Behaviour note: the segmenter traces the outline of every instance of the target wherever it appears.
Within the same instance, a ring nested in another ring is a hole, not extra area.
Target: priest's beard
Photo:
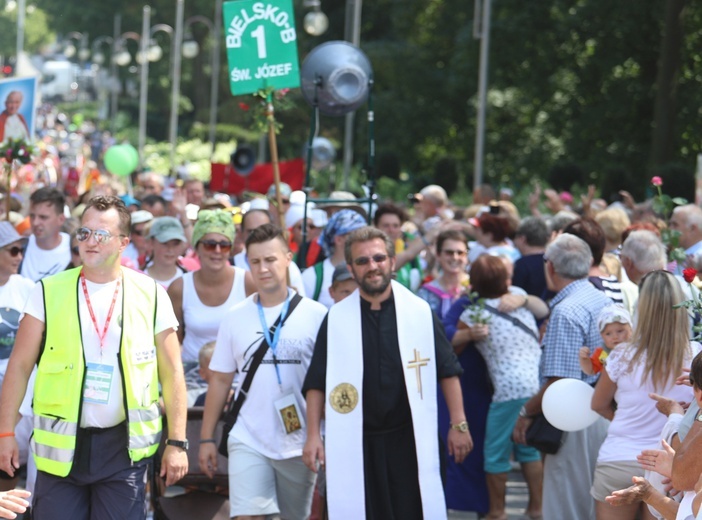
[[[388,287],[392,279],[392,273],[389,269],[386,273],[381,269],[375,269],[377,270],[367,272],[362,277],[354,276],[355,277],[361,291],[372,297],[382,294]],[[381,275],[379,280],[371,281],[370,278],[377,275]]]

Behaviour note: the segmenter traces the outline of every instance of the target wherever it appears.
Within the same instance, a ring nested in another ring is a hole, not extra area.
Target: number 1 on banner
[[[250,34],[257,40],[258,59],[266,59],[267,55],[264,25],[260,25]]]

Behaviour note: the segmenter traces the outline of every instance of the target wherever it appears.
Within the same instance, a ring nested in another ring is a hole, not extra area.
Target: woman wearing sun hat
[[[20,316],[29,295],[35,285],[33,281],[18,274],[18,269],[23,257],[23,253],[27,239],[19,235],[10,222],[4,221],[0,223],[0,387],[3,381],[9,358],[15,343],[15,338],[19,325]],[[16,437],[20,450],[20,460],[23,465],[28,462],[29,437],[32,430],[32,418],[30,413],[23,413],[27,409],[31,410],[31,391],[23,402],[21,410],[23,414],[15,430]],[[11,489],[17,481],[8,479],[0,479],[0,490]],[[32,488],[35,471],[28,471],[29,484]]]

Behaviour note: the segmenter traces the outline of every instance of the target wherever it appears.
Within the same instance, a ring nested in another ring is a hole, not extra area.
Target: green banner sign
[[[223,3],[223,15],[229,71],[231,94],[238,95],[254,93],[261,89],[272,87],[276,89],[298,87],[300,83],[293,8],[292,0],[238,0]]]

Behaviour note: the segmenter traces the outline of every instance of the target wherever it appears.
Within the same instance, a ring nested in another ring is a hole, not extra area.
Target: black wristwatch
[[[182,449],[186,451],[187,451],[189,447],[189,443],[187,439],[180,441],[182,440],[177,440],[167,439],[166,441],[166,445],[170,446],[174,446]]]

